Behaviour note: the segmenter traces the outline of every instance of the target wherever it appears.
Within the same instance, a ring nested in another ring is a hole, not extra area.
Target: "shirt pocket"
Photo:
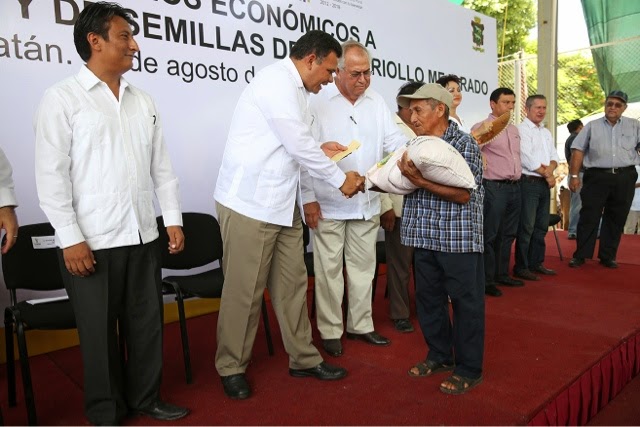
[[[130,125],[132,130],[131,134],[134,144],[138,143],[144,146],[148,146],[152,144],[156,129],[156,117],[154,116],[136,115],[130,119]]]
[[[293,199],[291,193],[296,191],[295,181],[297,180],[297,175],[286,176],[268,171],[262,171],[259,176],[254,196],[254,200],[257,204],[266,208],[281,208],[291,200]]]
[[[638,143],[638,139],[636,135],[632,134],[622,134],[621,137],[621,144],[622,148],[628,151],[635,151]]]
[[[80,151],[85,151],[99,149],[109,139],[104,137],[105,121],[104,115],[100,113],[92,111],[78,112],[74,117],[72,124],[72,136],[74,149]]]
[[[88,239],[109,234],[117,230],[122,221],[122,210],[118,198],[118,193],[113,194],[85,195],[78,197],[78,201],[75,207],[77,220],[79,226],[84,236]]]

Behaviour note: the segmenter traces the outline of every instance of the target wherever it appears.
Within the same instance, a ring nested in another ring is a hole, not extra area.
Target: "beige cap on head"
[[[411,99],[434,99],[443,103],[448,107],[451,108],[453,101],[453,96],[443,87],[439,84],[433,83],[429,83],[422,86],[412,94],[408,95],[399,95],[396,100],[398,105],[404,108],[408,108]]]

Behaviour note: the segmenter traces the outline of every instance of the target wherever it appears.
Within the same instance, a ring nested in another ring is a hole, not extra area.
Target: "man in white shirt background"
[[[348,292],[347,338],[361,340],[373,345],[386,346],[391,342],[374,331],[371,305],[372,280],[374,275],[376,259],[375,247],[379,226],[380,203],[378,192],[367,192],[347,200],[337,191],[321,179],[305,176],[302,181],[304,212],[307,225],[314,230],[313,250],[314,256],[317,323],[325,350],[332,356],[341,356],[342,350],[341,337],[344,329],[341,305],[344,292],[343,266],[345,267]],[[318,132],[320,141],[335,140],[345,145],[355,139],[362,144],[358,150],[339,162],[341,170],[355,170],[363,174],[387,153],[392,152],[406,143],[408,139],[394,123],[393,117],[384,100],[379,94],[369,88],[371,76],[370,56],[364,45],[350,39],[342,45],[343,55],[339,62],[334,85],[330,85],[319,95],[311,98],[311,107],[317,119],[313,129]]]
[[[409,319],[411,311],[409,292],[410,274],[414,251],[413,247],[401,245],[400,234],[403,202],[404,196],[395,194],[381,193],[380,198],[381,207],[380,224],[385,231],[385,248],[387,268],[387,286],[389,297],[389,311],[396,330],[406,333],[413,332],[414,328]],[[409,108],[398,105],[395,117],[395,123],[403,132],[407,138],[412,139],[416,137],[411,120],[411,112]],[[410,82],[404,84],[398,92],[398,96],[412,94],[422,86],[424,82]]]
[[[177,253],[183,250],[184,244],[178,186],[164,141],[159,113],[149,95],[128,83],[122,76],[132,68],[134,54],[140,50],[130,29],[134,22],[126,10],[117,4],[100,2],[86,5],[73,27],[76,49],[85,63],[79,73],[49,88],[44,95],[35,117],[35,135],[36,184],[41,207],[55,230],[63,278],[76,317],[83,363],[85,414],[94,425],[118,425],[130,411],[162,420],[176,420],[188,414],[188,410],[161,401],[159,394],[162,370],[163,303],[161,291],[161,250]],[[154,192],[158,199],[169,236],[169,248],[160,248],[153,199]],[[123,367],[118,345],[117,330],[125,336],[127,359]]]
[[[233,116],[214,195],[222,235],[224,256],[222,265],[225,278],[217,327],[216,369],[221,377],[225,393],[232,399],[247,399],[252,392],[244,374],[249,363],[257,329],[263,293],[267,285],[289,359],[289,374],[295,377],[313,377],[323,380],[337,380],[347,375],[345,369],[327,364],[313,344],[306,299],[308,281],[302,247],[302,221],[297,196],[301,166],[313,177],[326,182],[338,193],[343,201],[363,189],[364,179],[356,172],[344,172],[327,157],[347,148],[334,142],[320,144],[312,137],[310,125],[316,120],[308,109],[309,94],[318,92],[333,79],[342,50],[339,43],[329,34],[314,30],[306,33],[293,46],[289,57],[262,69],[242,92]]]
[[[545,238],[549,225],[550,203],[550,188],[554,187],[556,183],[554,173],[559,160],[550,131],[541,125],[546,115],[546,98],[539,94],[528,97],[525,104],[527,117],[518,127],[520,138],[520,150],[522,166],[521,187],[521,208],[519,225],[516,240],[514,275],[519,278],[527,280],[540,280],[536,273],[547,275],[556,275],[555,271],[546,268],[543,264],[546,249]]]
[[[18,205],[17,198],[15,193],[14,184],[12,177],[12,169],[10,163],[7,158],[2,149],[0,149],[0,230],[5,229],[6,240],[1,250],[2,254],[7,253],[15,243],[18,236],[18,224],[17,217],[15,213],[15,209]]]

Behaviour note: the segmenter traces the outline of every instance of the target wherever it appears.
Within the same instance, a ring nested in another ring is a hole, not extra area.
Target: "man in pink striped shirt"
[[[523,281],[511,278],[508,274],[512,244],[517,234],[521,203],[520,182],[522,170],[520,152],[520,136],[517,126],[509,124],[506,129],[490,142],[483,145],[481,149],[485,162],[485,167],[483,184],[485,188],[484,211],[484,246],[485,294],[496,297],[501,296],[502,292],[495,285],[516,287],[525,285]],[[502,87],[494,90],[490,96],[491,113],[485,121],[492,121],[515,107],[515,94],[511,89]],[[480,127],[484,121],[473,126],[472,131]]]

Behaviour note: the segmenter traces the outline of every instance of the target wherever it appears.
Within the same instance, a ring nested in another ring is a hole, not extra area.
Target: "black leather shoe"
[[[409,333],[414,331],[414,328],[409,319],[393,319],[394,326],[397,331],[404,333]]]
[[[493,284],[488,284],[486,285],[485,286],[485,295],[496,297],[498,297],[502,295],[502,291],[501,291]]]
[[[544,275],[556,275],[556,273],[554,270],[548,269],[541,264],[533,268],[533,271]]]
[[[372,332],[361,334],[349,333],[348,331],[346,335],[348,339],[356,340],[360,340],[372,345],[381,346],[386,346],[390,345],[391,341],[387,338],[380,335],[377,332],[373,331]]]
[[[147,416],[158,420],[171,421],[183,418],[190,413],[188,409],[167,403],[157,399],[155,402],[143,408],[137,410],[138,414]]]
[[[617,269],[618,267],[618,265],[616,261],[615,260],[605,259],[601,259],[599,263],[604,266],[611,269]]]
[[[576,234],[570,233],[568,235],[568,240],[576,240],[577,236]]]
[[[342,345],[340,339],[323,339],[322,341],[324,350],[330,355],[334,357],[338,357],[343,354],[343,350]]]
[[[496,283],[504,286],[515,287],[521,287],[525,285],[524,281],[511,278],[512,277],[504,276],[506,277],[497,278]]]
[[[346,369],[339,367],[331,365],[325,362],[321,362],[320,364],[313,368],[305,369],[289,369],[289,374],[294,377],[314,377],[321,380],[337,380],[342,378],[347,375]]]
[[[539,277],[534,274],[529,270],[524,270],[514,271],[514,276],[525,280],[536,281],[540,280]]]
[[[577,268],[581,266],[585,263],[585,259],[583,258],[577,258],[575,257],[571,259],[569,263],[569,267],[573,268]]]
[[[251,393],[250,388],[246,380],[245,373],[223,376],[221,378],[225,394],[232,399],[245,399],[249,397]]]

